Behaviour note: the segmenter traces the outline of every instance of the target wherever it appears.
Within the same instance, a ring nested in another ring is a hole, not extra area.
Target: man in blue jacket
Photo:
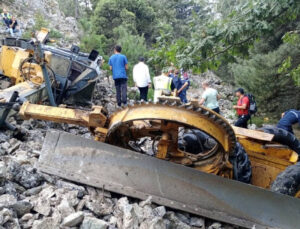
[[[282,114],[282,118],[281,119],[277,125],[277,127],[285,130],[293,134],[293,130],[292,126],[297,123],[299,123],[300,125],[300,111],[293,109],[291,109]]]
[[[117,97],[117,102],[118,106],[127,105],[127,76],[126,72],[128,69],[128,61],[126,56],[122,54],[121,53],[122,50],[121,46],[117,45],[114,49],[114,53],[115,54],[110,57],[109,62],[110,70],[111,70],[113,74],[113,78],[115,82],[116,91]]]

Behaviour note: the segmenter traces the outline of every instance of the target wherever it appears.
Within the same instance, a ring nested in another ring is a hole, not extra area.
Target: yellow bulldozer
[[[67,68],[62,60],[56,69],[55,61],[47,60],[47,48],[43,49],[44,54],[32,61],[28,61],[30,56],[35,56],[36,51],[27,56],[23,53],[11,57],[11,61],[3,61],[10,50],[2,46],[0,65],[3,75],[13,80],[16,85],[21,82],[30,82],[40,86],[48,81],[45,96],[52,106],[38,104],[43,98],[33,100],[25,96],[17,102],[23,102],[18,114],[24,119],[34,119],[73,124],[88,127],[94,136],[94,140],[86,139],[61,132],[49,132],[46,136],[38,166],[40,171],[58,176],[72,181],[89,185],[141,199],[152,197],[153,202],[184,211],[249,228],[297,228],[300,224],[300,164],[298,163],[300,150],[300,141],[294,136],[281,129],[267,128],[260,131],[243,129],[231,126],[223,117],[195,102],[183,105],[176,99],[161,96],[157,104],[143,102],[136,104],[130,104],[108,116],[102,107],[96,106],[89,110],[76,109],[69,106],[79,100],[74,99],[69,102],[69,98],[75,96],[82,102],[91,94],[73,93],[74,89],[81,91],[95,83],[94,78],[89,81],[83,79],[96,69],[89,67],[96,58],[87,58],[81,61],[75,60]],[[59,72],[69,68],[69,75],[61,81]],[[85,69],[79,68],[78,64],[86,63],[87,59],[94,59],[84,65]],[[71,87],[79,83],[86,83],[81,87]],[[69,104],[56,107],[58,103]],[[16,99],[4,103],[12,104]],[[21,87],[18,93],[22,94]],[[81,69],[75,74],[75,70]]]
[[[13,128],[5,120],[11,115],[15,113],[12,108],[12,104],[17,102],[29,101],[33,103],[41,103],[48,100],[52,106],[56,106],[62,103],[67,104],[76,104],[81,105],[89,104],[91,100],[96,82],[99,78],[99,74],[102,58],[97,51],[92,50],[90,54],[82,53],[77,45],[70,48],[72,49],[57,48],[46,44],[53,41],[49,38],[49,29],[42,28],[41,30],[36,32],[30,40],[11,38],[6,38],[1,41],[0,66],[0,127],[6,127]]]

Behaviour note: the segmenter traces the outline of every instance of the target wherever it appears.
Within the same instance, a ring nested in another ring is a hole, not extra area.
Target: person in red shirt
[[[249,113],[250,102],[248,97],[246,96],[243,88],[238,88],[235,93],[238,98],[238,100],[237,105],[233,106],[234,109],[236,109],[238,115],[238,119],[235,124],[235,126],[245,128],[247,128],[248,124],[248,120],[249,121],[251,117]]]

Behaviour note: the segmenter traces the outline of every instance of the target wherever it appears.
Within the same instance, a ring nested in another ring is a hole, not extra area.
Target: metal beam
[[[38,167],[40,171],[58,176],[73,181],[89,185],[125,195],[145,200],[149,196],[153,196],[153,202],[170,207],[213,219],[249,228],[255,227],[260,228],[281,228],[290,229],[298,228],[300,224],[300,199],[278,194],[256,187],[202,172],[186,167],[106,144],[59,132],[48,132],[43,147]]]

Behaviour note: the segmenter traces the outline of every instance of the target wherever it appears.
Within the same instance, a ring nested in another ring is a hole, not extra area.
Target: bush
[[[258,103],[259,112],[280,113],[292,108],[298,109],[300,105],[300,97],[298,96],[300,92],[300,88],[297,88],[294,83],[292,78],[278,72],[279,67],[287,56],[298,56],[299,50],[287,44],[283,44],[274,51],[271,51],[265,54],[257,53],[254,52],[250,53],[248,60],[239,60],[238,63],[230,65],[237,84],[245,88],[247,92],[251,93],[255,96]]]
[[[50,38],[54,38],[58,39],[63,38],[63,36],[58,30],[52,29],[51,28],[50,32],[49,36],[50,34]]]
[[[103,54],[107,53],[105,51],[107,48],[107,40],[104,35],[98,35],[94,33],[90,34],[85,34],[81,39],[80,48],[85,52],[89,52],[94,49],[98,51],[107,61],[108,57]]]
[[[44,18],[44,16],[41,12],[37,12],[39,13],[36,13],[34,17],[35,17],[35,24],[33,28],[35,30],[40,30],[42,28],[47,28],[49,26],[49,22],[45,20],[47,19]]]

